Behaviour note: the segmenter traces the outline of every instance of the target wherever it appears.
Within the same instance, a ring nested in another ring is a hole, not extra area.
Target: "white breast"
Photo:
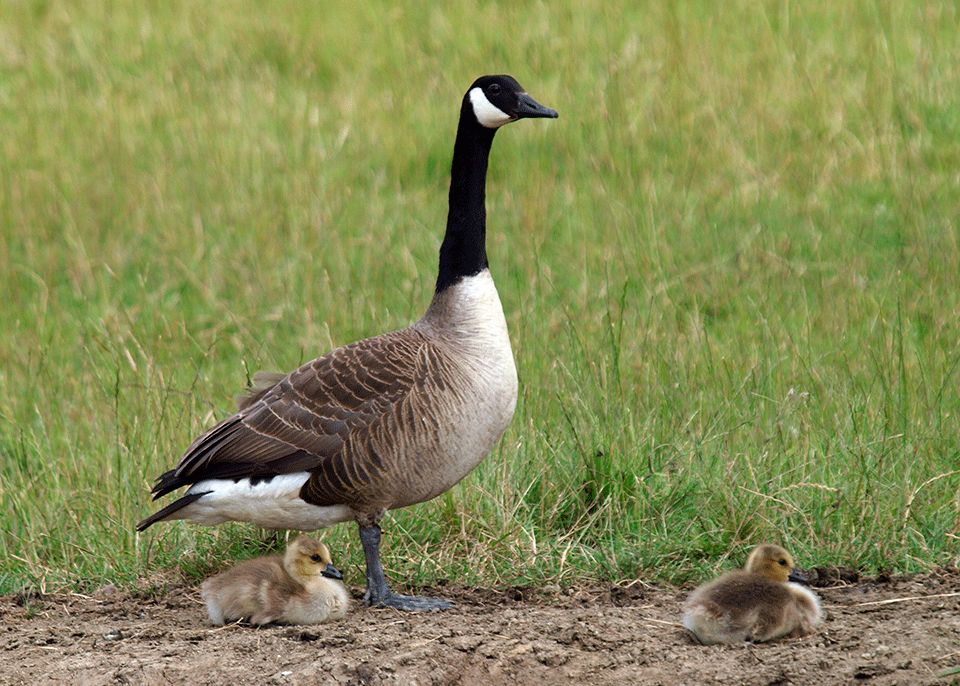
[[[461,479],[481,461],[499,439],[511,421],[515,409],[518,387],[516,370],[505,319],[497,291],[489,271],[485,270],[479,274],[462,279],[436,298],[424,318],[415,326],[449,350],[461,371],[456,390],[459,402],[445,405],[443,411],[444,424],[439,427],[439,444],[446,453],[444,474],[437,474],[433,484],[441,493]]]
[[[483,403],[503,404],[512,416],[517,390],[516,370],[505,318],[497,290],[489,270],[484,270],[477,275],[465,277],[437,297],[422,320],[414,325],[450,350],[451,355],[465,371],[465,384],[482,398]]]
[[[349,606],[350,596],[342,582],[321,578],[312,580],[306,587],[306,592],[292,598],[288,602],[280,619],[285,623],[300,625],[305,624],[317,624],[330,620],[343,618],[347,613]]]

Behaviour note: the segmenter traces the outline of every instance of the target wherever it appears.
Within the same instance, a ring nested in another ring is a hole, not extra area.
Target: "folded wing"
[[[385,414],[393,411],[428,374],[423,365],[430,360],[426,339],[414,329],[405,329],[342,347],[305,365],[285,376],[258,375],[254,380],[259,384],[238,399],[239,411],[219,423],[197,439],[188,449],[175,469],[160,475],[152,491],[156,499],[178,488],[209,479],[234,478],[263,478],[303,471],[315,472],[341,453],[346,443],[358,437]]]

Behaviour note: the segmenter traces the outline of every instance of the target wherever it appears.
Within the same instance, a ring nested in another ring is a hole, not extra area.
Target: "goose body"
[[[494,445],[509,424],[516,403],[517,378],[502,308],[488,269],[445,290],[422,319],[409,328],[349,345],[294,371],[228,420],[202,437],[195,444],[209,451],[210,441],[236,441],[237,433],[246,438],[259,428],[285,437],[279,448],[284,454],[291,443],[312,456],[330,450],[330,457],[312,469],[271,476],[207,479],[193,484],[185,496],[204,495],[171,514],[168,519],[186,518],[206,525],[245,520],[268,528],[313,530],[358,517],[365,510],[384,511],[426,501],[449,489],[473,469]],[[319,378],[335,379],[340,369],[351,369],[353,385],[341,385],[340,409],[359,413],[388,406],[358,431],[330,409],[309,404]],[[350,395],[388,380],[382,361],[390,360],[406,375],[394,374],[372,408],[350,406]],[[299,426],[288,426],[277,419],[293,415],[291,408],[309,419]],[[317,434],[312,427],[326,420],[329,433]],[[349,458],[359,454],[367,459],[363,463]],[[261,441],[248,444],[262,452]],[[299,496],[306,485],[309,499]],[[357,509],[343,501],[361,504]],[[408,454],[421,458],[407,461]]]
[[[187,485],[186,494],[137,524],[140,531],[161,520],[185,519],[204,524],[244,520],[267,528],[313,530],[352,519],[358,522],[367,565],[367,602],[409,609],[439,609],[447,603],[399,596],[388,589],[379,560],[380,520],[386,511],[426,501],[449,489],[469,473],[498,441],[512,418],[517,398],[517,377],[503,309],[486,260],[485,180],[490,147],[498,127],[524,117],[557,117],[556,113],[531,99],[511,76],[488,76],[477,79],[463,98],[451,169],[450,206],[434,297],[423,317],[409,327],[341,347],[287,374],[259,374],[252,389],[238,401],[238,410],[194,441],[175,468],[159,476],[153,490],[155,499]]]
[[[810,633],[823,619],[818,597],[809,589],[791,580],[800,578],[793,570],[793,559],[781,546],[765,544],[756,548],[749,557],[745,569],[728,573],[694,591],[686,602],[682,621],[684,626],[703,644],[734,643],[746,641],[763,642],[786,636],[797,637]]]
[[[316,624],[345,617],[350,600],[347,590],[339,580],[343,576],[332,564],[326,545],[300,535],[287,549],[284,555],[258,558],[246,561],[204,582],[201,588],[201,595],[206,604],[211,623],[219,625],[238,620],[245,620],[258,625],[274,623],[295,624]]]

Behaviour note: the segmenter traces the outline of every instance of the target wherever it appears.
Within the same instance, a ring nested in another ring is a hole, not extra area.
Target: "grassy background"
[[[738,562],[747,546],[769,539],[787,544],[803,566],[842,563],[865,569],[920,570],[960,559],[960,231],[960,17],[956,3],[710,2],[617,4],[598,0],[564,8],[548,3],[473,3],[453,8],[343,3],[4,2],[0,12],[0,591],[124,584],[172,567],[197,576],[271,546],[260,531],[239,524],[211,529],[176,523],[137,536],[132,525],[149,511],[148,486],[205,427],[231,411],[232,397],[256,369],[289,369],[342,343],[406,325],[422,313],[432,293],[459,98],[475,75],[508,71],[562,116],[556,122],[522,122],[497,136],[488,186],[489,255],[511,330],[522,387],[516,418],[498,448],[462,485],[434,501],[387,517],[385,563],[398,582],[524,583],[583,579],[684,581]],[[351,583],[362,584],[362,557],[352,524],[325,533]]]

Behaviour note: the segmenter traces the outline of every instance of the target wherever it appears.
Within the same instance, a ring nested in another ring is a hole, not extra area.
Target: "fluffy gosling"
[[[733,643],[745,641],[762,642],[786,636],[797,637],[810,633],[823,619],[818,597],[810,590],[794,582],[804,579],[793,571],[794,561],[790,554],[780,546],[763,543],[752,551],[743,570],[730,572],[696,589],[690,596],[685,605],[682,623],[702,644]]]
[[[332,564],[328,546],[302,534],[288,546],[283,556],[270,556],[249,560],[205,581],[201,588],[201,594],[206,604],[210,621],[218,625],[239,620],[246,620],[255,625],[275,623],[296,624],[316,624],[345,617],[349,604],[349,594],[341,581],[342,575]]]

